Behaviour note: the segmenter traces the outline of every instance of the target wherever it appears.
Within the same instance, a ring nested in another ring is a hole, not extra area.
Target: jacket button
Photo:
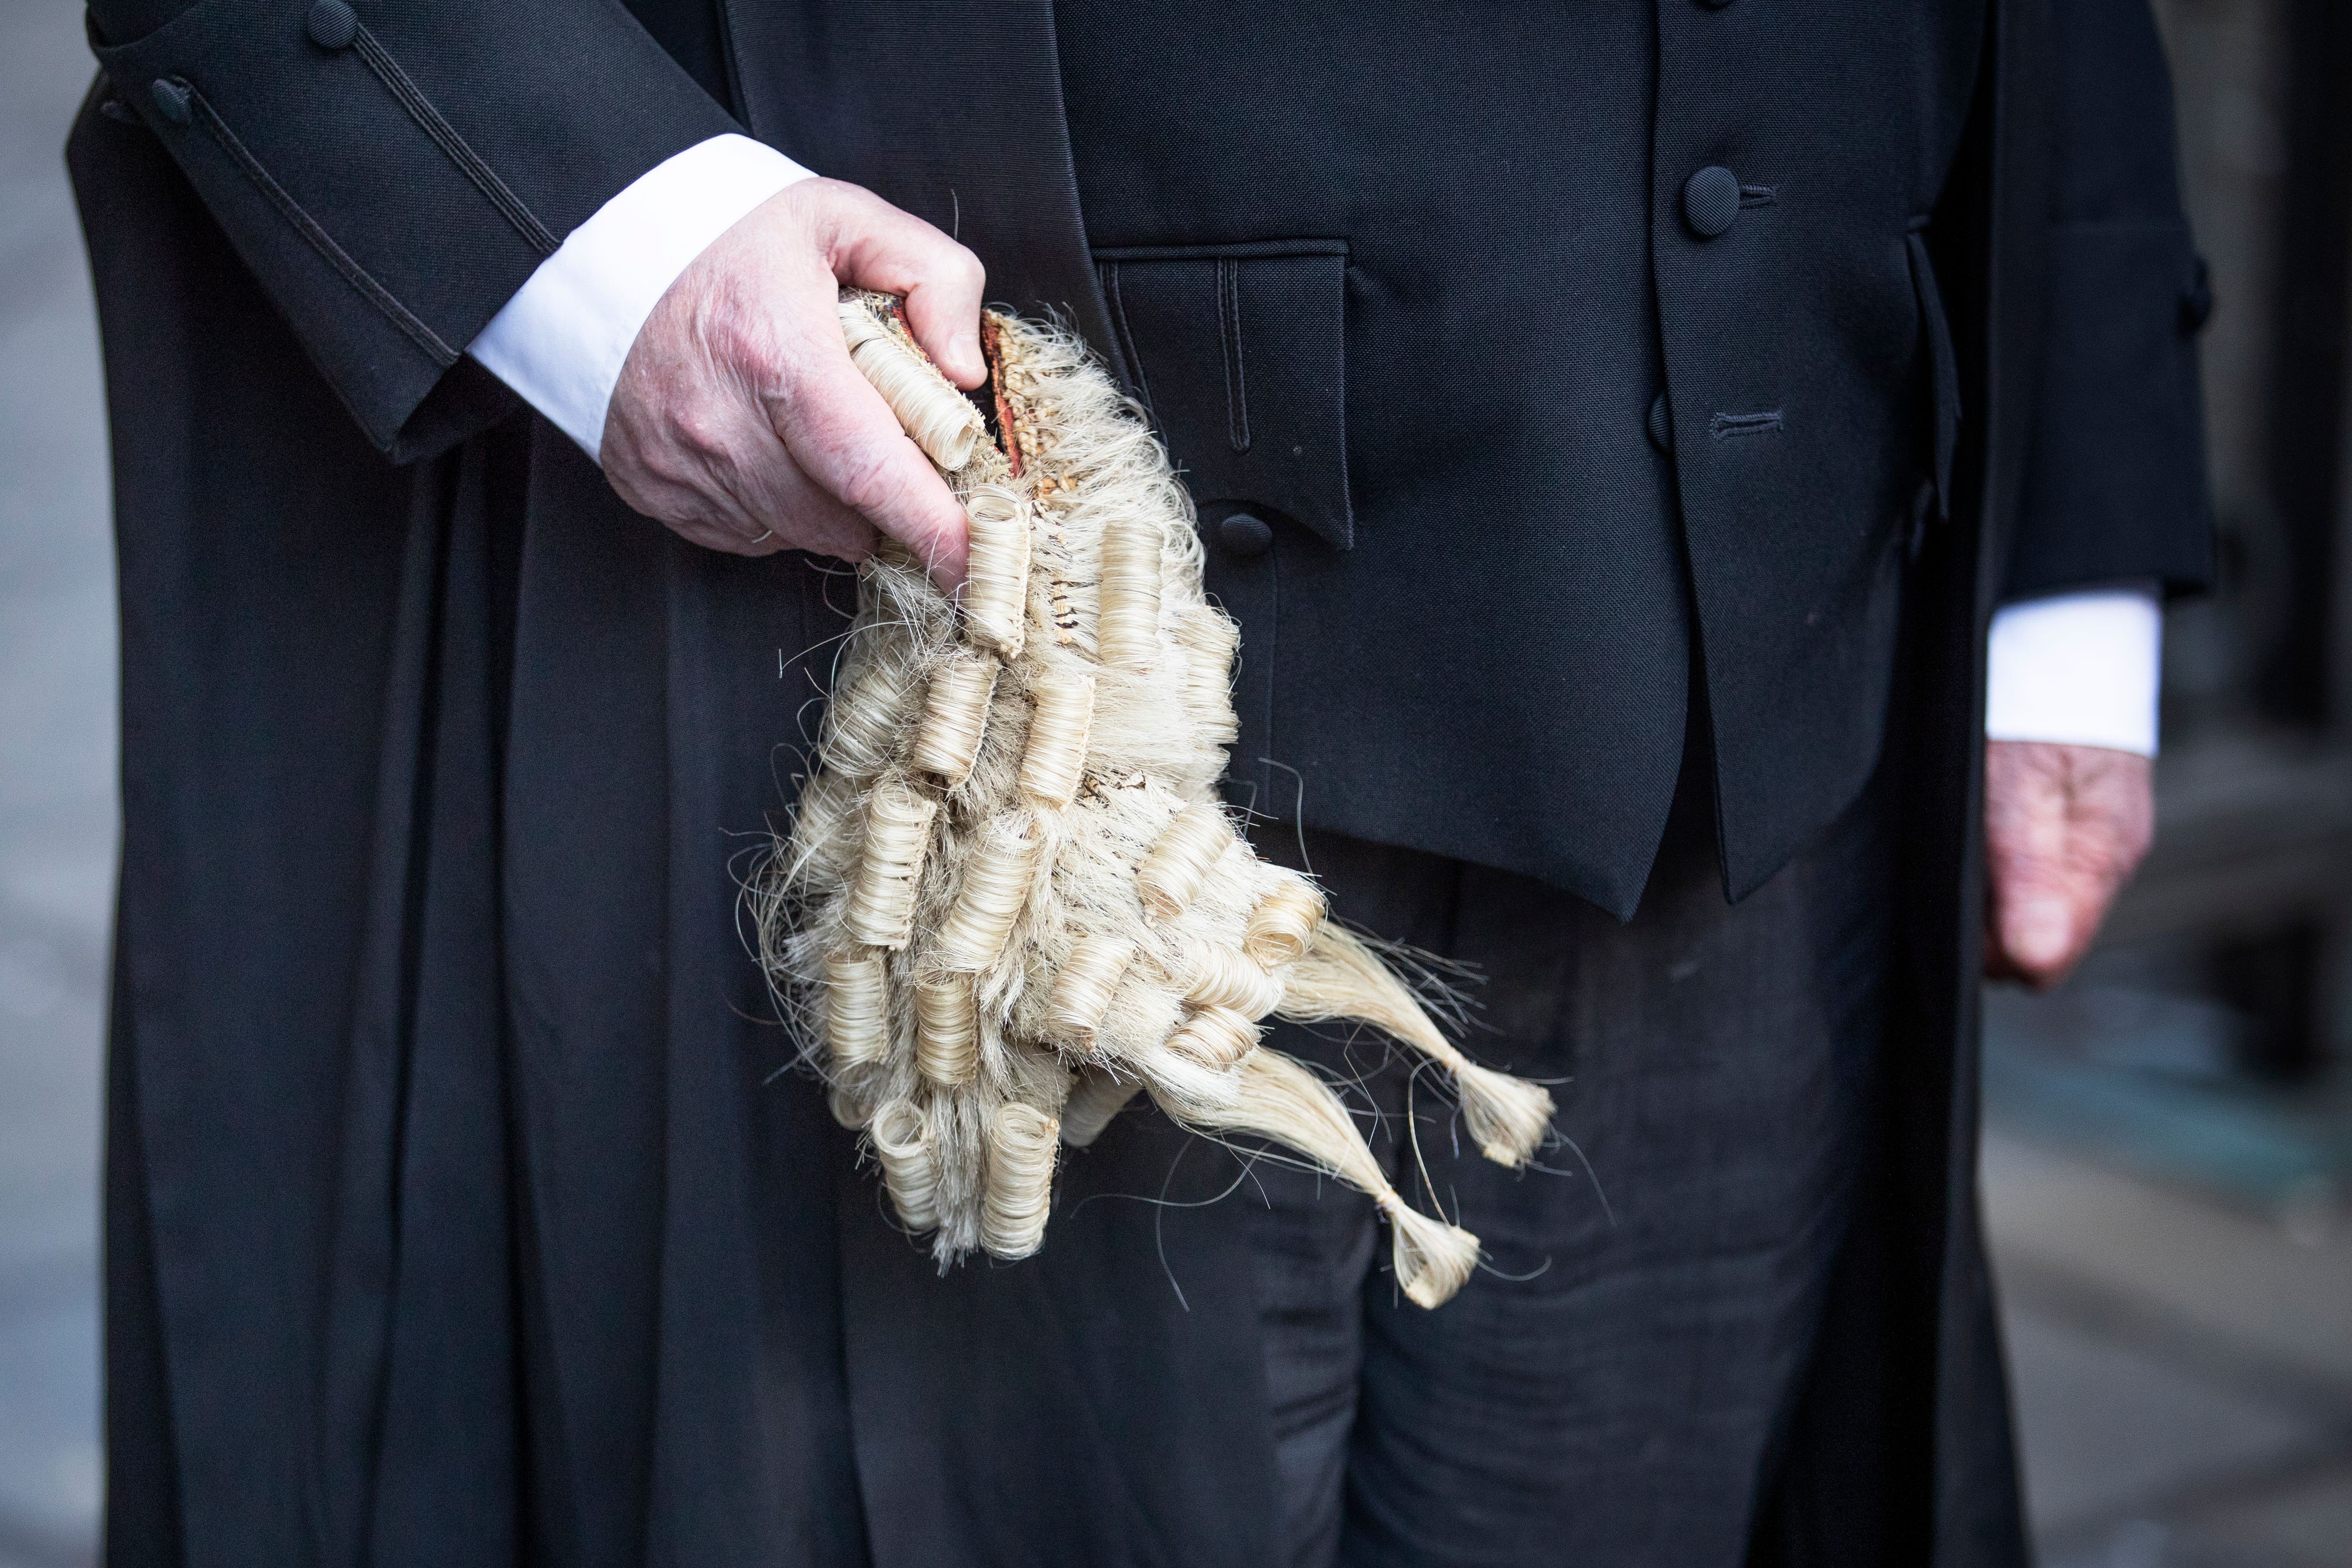
[[[1265,522],[1254,515],[1238,511],[1224,518],[1218,526],[1218,537],[1224,550],[1235,557],[1246,559],[1264,555],[1273,543],[1273,529]]]
[[[174,79],[158,78],[151,85],[151,97],[157,111],[163,118],[173,124],[185,126],[192,121],[192,89],[184,82]]]
[[[1739,210],[1741,192],[1738,178],[1730,170],[1718,166],[1706,166],[1690,177],[1682,195],[1685,216],[1690,227],[1702,237],[1712,237],[1721,235],[1732,226]]]
[[[312,41],[321,47],[331,51],[340,50],[351,45],[355,37],[359,25],[355,11],[345,0],[318,0],[306,16],[306,29]]]
[[[1666,394],[1661,390],[1654,399],[1647,413],[1646,425],[1648,437],[1654,447],[1663,455],[1673,451],[1673,434],[1670,407]]]

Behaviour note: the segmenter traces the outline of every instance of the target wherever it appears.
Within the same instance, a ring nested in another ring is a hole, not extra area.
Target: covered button
[[[1265,521],[1246,512],[1236,512],[1224,518],[1218,526],[1218,537],[1225,551],[1236,557],[1252,558],[1264,554],[1272,545],[1273,529]]]
[[[321,47],[330,50],[340,50],[351,45],[360,26],[355,11],[345,0],[317,0],[307,14],[306,29],[312,41]]]
[[[1682,195],[1685,218],[1693,231],[1703,237],[1714,237],[1726,232],[1735,222],[1740,207],[1741,189],[1737,176],[1726,167],[1709,165],[1689,177]]]
[[[151,97],[157,111],[163,118],[173,124],[184,126],[190,123],[193,117],[191,103],[194,89],[185,82],[174,78],[158,78],[151,85]]]

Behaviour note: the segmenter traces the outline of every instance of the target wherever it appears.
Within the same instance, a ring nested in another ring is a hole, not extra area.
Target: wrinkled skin
[[[871,553],[884,535],[907,544],[951,591],[964,576],[965,519],[946,486],[848,356],[835,309],[839,283],[902,295],[914,335],[953,382],[970,390],[985,377],[978,333],[985,272],[971,252],[935,228],[853,184],[812,178],[782,190],[714,241],[671,285],[637,334],[611,397],[600,460],[613,487],[627,504],[703,547],[748,556],[799,548],[855,562]]]
[[[2102,747],[2032,742],[1993,741],[1987,747],[1985,815],[1988,874],[1986,971],[1992,977],[2020,980],[2040,990],[2059,983],[2083,959],[2110,905],[2148,849],[2154,825],[2151,762],[2142,755]]]

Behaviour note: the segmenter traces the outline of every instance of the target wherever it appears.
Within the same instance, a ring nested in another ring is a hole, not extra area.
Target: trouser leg
[[[1363,1284],[1383,1260],[1385,1236],[1370,1202],[1335,1181],[1294,1168],[1271,1154],[1255,1163],[1241,1194],[1250,1212],[1280,1480],[1281,1538],[1293,1568],[1328,1568],[1338,1553],[1364,1340]],[[1274,829],[1260,848],[1291,865],[1304,861],[1334,889],[1349,920],[1434,952],[1450,945],[1461,864],[1441,858],[1318,834],[1304,845]],[[1335,1026],[1282,1028],[1276,1045],[1352,1079],[1378,1082],[1391,1053],[1384,1037]],[[1370,1128],[1377,1112],[1367,1094],[1350,1091],[1348,1098]],[[1373,1149],[1386,1163],[1396,1143],[1373,1131]]]
[[[1880,826],[1866,806],[1738,908],[1724,905],[1703,809],[1680,805],[1642,910],[1630,925],[1527,879],[1337,841],[1307,841],[1341,910],[1483,969],[1474,1055],[1555,1085],[1563,1142],[1541,1157],[1549,1171],[1512,1173],[1481,1160],[1424,1075],[1391,1070],[1366,1085],[1382,1118],[1374,1141],[1411,1202],[1441,1204],[1485,1240],[1490,1268],[1434,1313],[1403,1303],[1385,1272],[1386,1245],[1367,1204],[1294,1173],[1265,1171],[1257,1225],[1288,1539],[1299,1562],[1733,1565],[1742,1561],[1754,1502],[1812,1345],[1865,1134],[1887,957],[1886,858]],[[1291,1029],[1276,1043],[1345,1070],[1345,1047]],[[1355,1066],[1374,1066],[1381,1047],[1359,1039]]]

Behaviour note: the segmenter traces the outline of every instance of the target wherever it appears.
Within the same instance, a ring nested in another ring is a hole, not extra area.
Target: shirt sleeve
[[[2152,584],[2066,594],[2005,605],[1993,616],[1988,658],[1986,733],[1990,740],[2046,742],[2106,747],[2153,756],[2158,750],[2158,706],[2161,649],[2161,618],[2157,588]]]
[[[701,251],[770,196],[812,174],[779,152],[742,134],[715,136],[675,154],[636,178],[568,235],[470,342],[467,352],[593,458],[599,457],[608,403],[634,340],[662,295]]]

